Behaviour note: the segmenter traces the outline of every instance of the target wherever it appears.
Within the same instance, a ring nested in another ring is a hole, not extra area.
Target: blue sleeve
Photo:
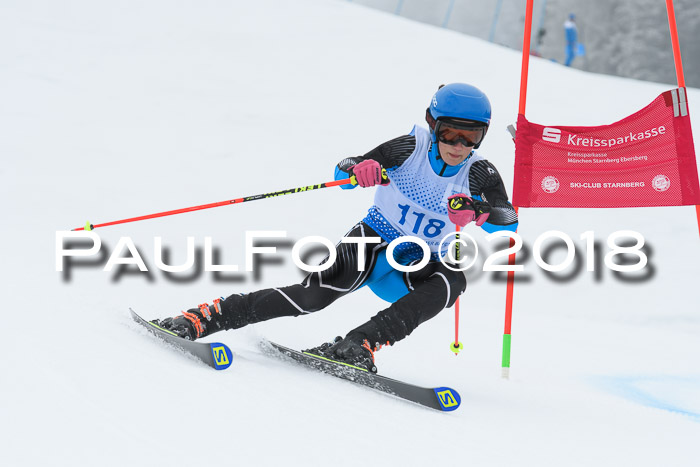
[[[508,223],[499,224],[489,223],[488,221],[482,224],[481,228],[488,233],[492,233],[504,230],[516,232],[519,224],[515,211],[510,202],[506,202],[503,206],[492,206],[492,215],[494,211],[498,211],[499,217],[503,220],[508,220]],[[481,196],[473,195],[472,198],[481,201],[483,200]]]
[[[337,165],[335,168],[335,180],[340,180],[348,178],[348,173],[341,170]],[[347,190],[356,188],[358,185],[347,184],[345,185],[341,185],[340,188]]]
[[[505,225],[498,225],[490,224],[489,222],[485,222],[481,227],[481,228],[488,233],[492,233],[504,230],[516,232],[518,227],[518,222],[513,224]]]

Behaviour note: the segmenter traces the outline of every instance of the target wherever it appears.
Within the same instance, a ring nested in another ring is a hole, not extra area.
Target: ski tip
[[[233,356],[232,352],[229,347],[222,343],[215,342],[217,343],[209,343],[213,359],[214,367],[217,370],[224,370],[228,368],[231,364],[233,360]]]
[[[141,320],[144,318],[142,318],[130,307],[129,306],[129,311],[132,318],[133,319],[137,322],[140,318]]]
[[[454,411],[460,406],[461,402],[461,398],[458,392],[452,388],[444,387],[434,388],[435,393],[441,409],[444,411]]]

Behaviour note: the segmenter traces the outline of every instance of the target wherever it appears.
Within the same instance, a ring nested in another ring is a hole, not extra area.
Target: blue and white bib
[[[484,159],[474,152],[455,176],[443,177],[436,174],[431,167],[428,154],[431,142],[429,130],[415,126],[411,133],[416,139],[416,146],[414,152],[401,166],[389,171],[390,185],[377,187],[373,205],[364,221],[386,240],[391,241],[400,236],[412,236],[419,237],[427,243],[432,253],[432,260],[438,260],[438,254],[445,255],[447,242],[443,246],[443,251],[439,252],[439,245],[443,237],[456,229],[449,219],[447,209],[447,198],[453,194],[464,193],[469,194],[469,171],[473,163]],[[409,262],[422,257],[422,249],[416,244],[403,244],[394,251],[398,261],[402,260]]]

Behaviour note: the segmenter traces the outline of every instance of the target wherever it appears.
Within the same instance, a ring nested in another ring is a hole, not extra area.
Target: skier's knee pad
[[[417,283],[425,281],[434,281],[438,283],[444,284],[448,295],[446,308],[454,305],[457,299],[466,289],[466,279],[463,271],[455,271],[447,267],[441,262],[431,262],[420,270],[409,274],[409,281],[412,283]]]
[[[291,290],[291,293],[288,293],[289,299],[294,301],[295,304],[305,312],[315,312],[325,308],[334,302],[341,294],[331,289],[316,287],[310,287],[308,288],[295,288]]]
[[[455,271],[448,268],[442,263],[440,263],[439,272],[447,278],[449,285],[450,295],[448,307],[454,305],[457,299],[466,289],[467,284],[465,274],[461,271]]]

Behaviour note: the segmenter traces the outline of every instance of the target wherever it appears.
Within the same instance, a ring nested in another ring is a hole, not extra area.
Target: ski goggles
[[[465,146],[477,148],[483,140],[488,126],[482,122],[467,121],[463,120],[460,121],[439,119],[436,123],[435,130],[438,140],[443,143],[453,146],[461,143]]]

